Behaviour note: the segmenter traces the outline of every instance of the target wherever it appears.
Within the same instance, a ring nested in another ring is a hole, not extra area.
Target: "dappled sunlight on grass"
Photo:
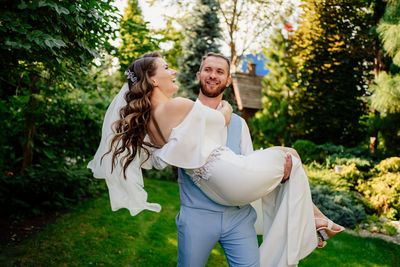
[[[167,239],[169,244],[173,245],[173,246],[177,247],[178,243],[177,245],[177,239],[175,236],[174,238],[168,237],[168,239]]]
[[[213,249],[211,252],[211,254],[220,256],[221,255],[220,251],[216,250],[218,249]]]

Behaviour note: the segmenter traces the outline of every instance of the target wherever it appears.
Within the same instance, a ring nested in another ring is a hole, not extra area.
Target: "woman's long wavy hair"
[[[156,60],[162,56],[157,52],[154,52],[145,54],[138,58],[129,66],[128,70],[133,73],[137,80],[135,83],[129,77],[128,80],[129,89],[125,96],[127,105],[120,109],[120,119],[112,125],[115,135],[112,139],[110,149],[103,157],[107,154],[113,151],[112,160],[112,172],[115,164],[118,164],[118,156],[121,155],[120,163],[123,167],[124,178],[126,179],[126,170],[129,165],[134,159],[142,147],[147,155],[146,161],[149,157],[150,153],[147,147],[155,147],[153,144],[143,141],[148,131],[151,107],[150,99],[153,89],[150,77],[155,76],[156,67]]]

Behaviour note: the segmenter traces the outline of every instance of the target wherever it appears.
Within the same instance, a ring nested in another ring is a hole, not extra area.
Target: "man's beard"
[[[220,88],[219,86],[215,92],[211,92],[207,91],[206,86],[200,79],[200,89],[203,95],[204,95],[208,97],[213,98],[217,97],[224,92],[224,91],[226,87],[225,87],[222,83]]]

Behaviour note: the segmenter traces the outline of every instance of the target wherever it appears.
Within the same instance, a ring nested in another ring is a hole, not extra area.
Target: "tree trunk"
[[[29,96],[30,94],[26,115],[26,127],[25,138],[24,142],[22,146],[23,150],[23,160],[21,170],[23,172],[32,165],[33,159],[33,151],[35,131],[35,123],[36,125],[35,113],[38,105],[38,101],[34,95],[40,92],[40,91],[37,85],[39,78],[36,74],[31,74],[30,79],[31,83],[29,89]]]

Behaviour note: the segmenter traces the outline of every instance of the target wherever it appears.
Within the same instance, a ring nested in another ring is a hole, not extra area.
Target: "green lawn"
[[[115,266],[176,266],[177,246],[176,236],[175,217],[179,209],[179,195],[177,183],[152,180],[148,180],[146,184],[150,201],[161,203],[163,210],[159,213],[145,211],[134,217],[130,216],[127,210],[111,212],[107,193],[96,199],[89,200],[79,205],[47,227],[41,232],[23,242],[17,247],[4,248],[0,256],[0,266]],[[400,246],[377,239],[356,237],[344,232],[330,240],[325,248],[316,250],[311,255],[301,262],[299,266],[400,266]],[[217,246],[213,251],[208,262],[207,266],[228,266],[221,248]]]

